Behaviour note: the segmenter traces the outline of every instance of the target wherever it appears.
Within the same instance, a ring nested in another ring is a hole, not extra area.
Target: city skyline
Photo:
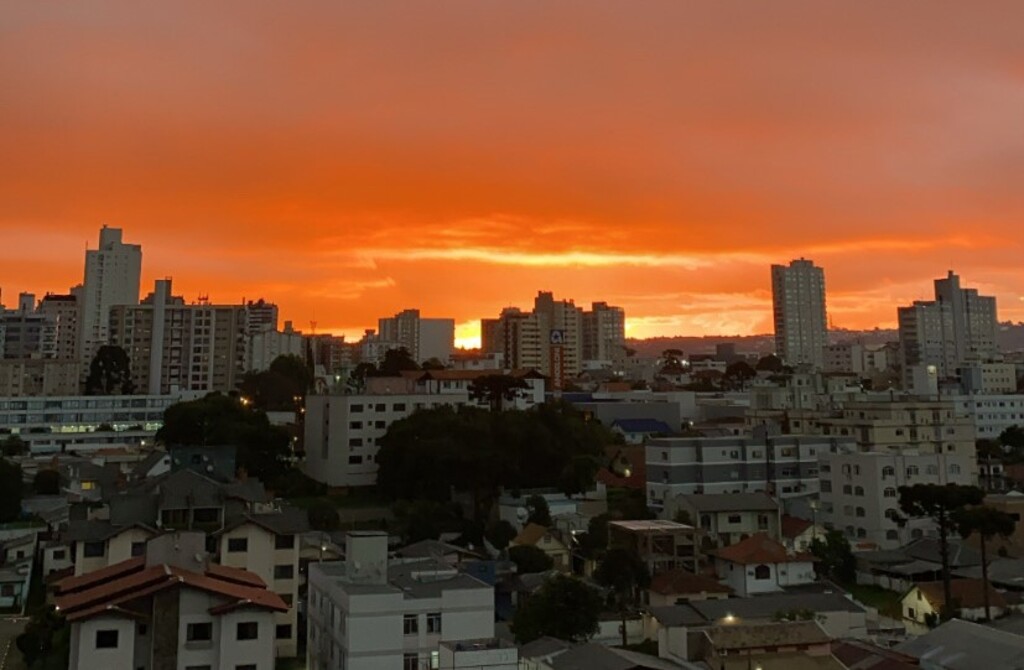
[[[264,296],[300,328],[357,335],[382,315],[417,306],[426,315],[455,317],[460,343],[472,343],[480,318],[549,290],[585,305],[599,299],[625,308],[629,336],[771,333],[770,265],[806,256],[829,272],[829,314],[839,328],[896,327],[896,307],[929,297],[932,280],[953,269],[984,294],[998,298],[1002,320],[1024,321],[1021,221],[1024,203],[1013,178],[1024,152],[1019,35],[1024,8],[1012,3],[973,7],[830,8],[817,3],[789,3],[769,9],[719,3],[698,8],[656,3],[641,11],[516,3],[480,9],[472,4],[315,4],[299,17],[265,5],[143,8],[114,2],[101,12],[31,2],[4,10],[9,31],[0,45],[0,82],[10,103],[0,108],[4,162],[0,169],[0,284],[6,293],[60,291],[82,280],[78,254],[104,222],[146,248],[142,286],[170,274],[181,294],[227,303]]]

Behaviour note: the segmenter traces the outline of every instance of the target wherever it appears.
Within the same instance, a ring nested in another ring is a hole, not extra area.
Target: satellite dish
[[[516,516],[519,522],[524,523],[528,519],[530,514],[528,509],[524,507],[518,507],[516,511]]]

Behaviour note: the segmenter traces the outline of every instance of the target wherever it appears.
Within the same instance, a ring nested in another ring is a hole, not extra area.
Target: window
[[[295,535],[277,535],[275,538],[275,549],[279,550],[284,549],[290,549],[294,548],[295,539]]]
[[[895,488],[891,487],[886,487],[883,492],[883,497],[889,498],[893,498],[897,497],[897,492]]]
[[[865,517],[866,513],[865,508],[861,507],[857,506],[859,507],[856,507],[856,516],[859,517]]]
[[[895,522],[899,519],[899,514],[895,508],[889,508],[884,511],[884,516],[888,519]]]
[[[951,464],[949,467],[949,473],[952,474],[960,474],[961,470],[960,465],[956,464]]]
[[[917,476],[919,473],[919,468],[913,465],[906,468],[906,476],[908,477]]]
[[[61,549],[53,551],[53,560],[64,560],[66,557],[66,552],[64,549]]]
[[[193,517],[194,522],[203,524],[216,523],[219,521],[220,513],[218,508],[199,508],[194,510]]]
[[[379,403],[375,405],[375,411],[380,412],[385,412],[386,410],[386,404],[383,403]]]
[[[363,408],[364,409],[362,404],[354,404],[350,406],[350,412],[355,413],[359,413],[363,412]]]
[[[105,543],[101,541],[96,542],[84,542],[83,553],[86,558],[95,557],[102,557],[105,553]]]
[[[741,522],[741,516],[737,514],[732,514],[734,515],[729,515],[727,519],[729,523],[733,524],[737,524]]]
[[[212,666],[208,665],[191,665],[185,666],[185,670],[212,670]]]
[[[118,636],[119,634],[117,630],[97,630],[95,638],[95,645],[97,649],[110,649],[118,647]]]
[[[929,465],[927,466],[926,467],[926,474],[931,475],[935,475],[939,472],[937,466],[933,465]]]
[[[349,438],[349,447],[363,447],[363,438]]]
[[[348,463],[353,465],[358,464],[362,464],[364,458],[360,455],[350,455],[348,459]]]
[[[403,657],[403,670],[419,670],[419,661],[417,653],[405,653]]]
[[[820,491],[824,493],[832,493],[832,482],[829,480],[822,480],[820,483]]]
[[[294,576],[294,566],[290,564],[280,564],[274,566],[274,579],[292,579]]]
[[[243,664],[235,666],[235,670],[257,670],[257,664]]]
[[[865,495],[864,488],[861,486],[856,486],[854,490],[854,495],[862,497]]]
[[[861,538],[861,539],[865,538],[867,533],[865,529],[861,527],[862,528],[857,528],[857,538]]]
[[[362,429],[363,425],[363,421],[351,421],[350,424],[350,429],[357,430]]]
[[[202,623],[192,623],[187,625],[186,634],[186,642],[208,642],[212,640],[212,622],[204,622]]]
[[[406,411],[406,404],[404,403],[396,403],[392,405],[392,410],[397,412],[402,411]]]
[[[412,635],[418,633],[418,615],[410,614],[408,615],[404,615],[403,620],[403,630],[405,635]]]
[[[758,526],[759,530],[767,530],[769,526],[769,521],[767,515],[758,515]]]
[[[891,466],[887,466],[882,469],[882,478],[892,477],[896,476],[895,475],[895,468]]]
[[[148,633],[148,628],[147,624],[143,624],[139,623],[137,627],[137,634],[140,636],[146,636]]]
[[[5,597],[14,597],[14,585],[10,583],[5,583],[0,586],[0,596]]]
[[[898,540],[898,531],[890,529],[886,531],[886,540]]]
[[[237,553],[246,552],[248,548],[248,543],[247,538],[228,538],[228,553]]]
[[[754,571],[754,578],[757,580],[766,580],[770,579],[770,566],[761,564],[757,566]]]
[[[290,639],[292,636],[292,626],[289,624],[280,624],[275,627],[275,639]]]
[[[236,635],[236,640],[254,640],[258,638],[258,622],[253,621],[249,622],[240,622],[237,624]]]
[[[852,486],[848,484],[847,484],[843,486],[843,494],[848,495],[852,495],[852,490],[853,492]]]
[[[131,542],[131,556],[135,557],[144,555],[145,553],[146,541],[140,541],[138,542]]]
[[[433,634],[439,634],[442,630],[442,622],[441,613],[427,613],[427,632]]]

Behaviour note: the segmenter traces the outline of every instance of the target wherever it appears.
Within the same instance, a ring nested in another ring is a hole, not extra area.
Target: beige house
[[[558,538],[553,530],[534,523],[530,523],[510,542],[510,547],[519,546],[532,546],[541,550],[552,559],[554,569],[563,572],[568,572],[571,568],[570,551],[567,545]]]
[[[718,582],[715,578],[696,574],[682,568],[678,568],[659,574],[652,578],[647,593],[647,604],[652,607],[674,605],[681,601],[720,599],[728,598],[732,593],[732,589]]]
[[[916,583],[901,599],[901,609],[905,620],[925,626],[933,619],[938,624],[940,612],[945,602],[943,583],[940,581]],[[985,620],[983,579],[954,579],[951,583],[951,592],[957,607],[956,616],[961,619],[971,621]],[[1003,596],[988,584],[988,594],[992,618],[1000,617],[1009,607]]]

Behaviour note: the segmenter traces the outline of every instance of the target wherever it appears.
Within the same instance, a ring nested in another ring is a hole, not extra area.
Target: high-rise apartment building
[[[246,371],[248,313],[246,305],[212,305],[206,302],[186,305],[182,298],[171,294],[171,279],[157,280],[154,291],[140,305],[122,305],[113,307],[110,312],[109,341],[125,350],[130,360],[132,376],[136,388],[154,395],[174,392],[180,390],[233,391]]]
[[[49,320],[35,308],[35,295],[30,293],[20,293],[17,308],[7,309],[0,305],[0,357],[5,359],[54,358],[53,327]]]
[[[379,319],[378,339],[382,342],[395,344],[408,350],[414,360],[421,362],[434,358],[446,363],[450,359],[454,349],[454,334],[455,326],[454,319],[422,318],[418,309],[406,309],[392,317]]]
[[[247,319],[247,334],[251,335],[262,332],[269,331],[276,331],[278,327],[279,312],[277,304],[267,302],[262,298],[256,301],[246,301]]]
[[[827,343],[827,323],[824,274],[823,269],[814,265],[812,261],[800,259],[791,262],[789,266],[773,265],[772,270],[773,309],[775,330],[776,353],[789,365],[808,364],[820,369],[823,364],[823,349]]]
[[[909,384],[917,367],[934,366],[939,379],[954,376],[958,367],[968,363],[985,362],[997,354],[996,339],[997,322],[996,301],[994,297],[981,296],[976,289],[961,289],[959,277],[950,270],[946,278],[935,280],[935,301],[915,301],[912,305],[899,308],[898,313],[901,352],[905,385]]]
[[[621,359],[625,352],[625,317],[624,310],[620,307],[609,306],[606,302],[593,302],[591,311],[582,312],[582,359],[590,361],[612,361]]]
[[[50,324],[52,336],[52,344],[53,358],[70,361],[79,359],[79,299],[80,287],[76,287],[70,294],[46,294],[39,303],[38,310]]]
[[[138,305],[139,299],[142,253],[141,245],[123,244],[121,228],[101,228],[98,249],[86,251],[84,282],[81,295],[79,323],[80,355],[87,365],[99,347],[108,343],[110,309],[116,305]]]

